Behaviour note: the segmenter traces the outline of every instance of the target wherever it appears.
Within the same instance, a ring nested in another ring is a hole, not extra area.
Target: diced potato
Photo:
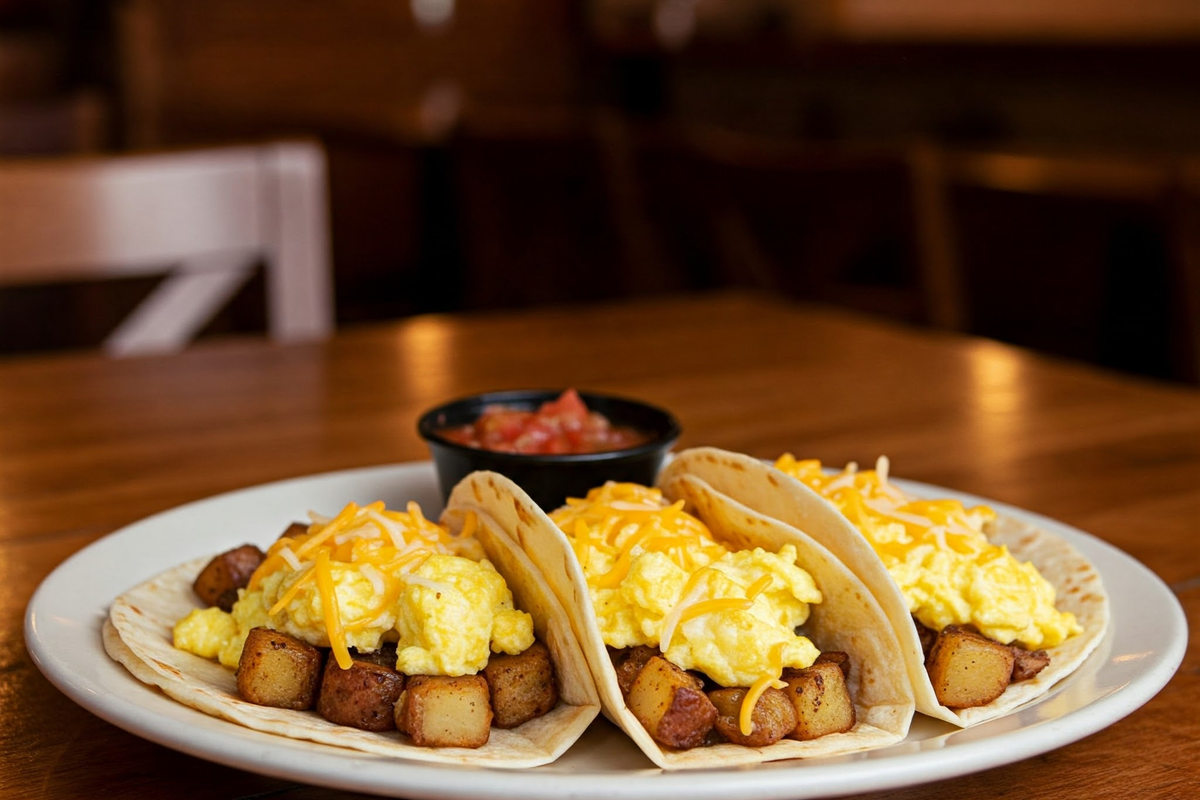
[[[320,679],[323,656],[322,651],[290,635],[263,627],[256,627],[251,630],[244,645],[236,674],[238,694],[244,700],[260,705],[299,710],[311,709],[315,702]]]
[[[394,670],[397,663],[397,645],[393,642],[383,642],[376,651],[360,651],[351,647],[350,653],[354,661],[362,661],[376,664]]]
[[[213,558],[198,575],[193,585],[193,589],[202,602],[209,606],[219,606],[227,612],[232,608],[232,602],[237,600],[237,589],[244,588],[248,583],[252,574],[265,558],[265,554],[254,544],[246,544],[220,554]]]
[[[718,714],[716,708],[703,691],[703,681],[672,664],[659,655],[649,659],[632,684],[626,699],[628,707],[653,738],[666,746],[687,749],[702,745],[714,725]]]
[[[940,632],[927,660],[926,667],[936,695],[940,703],[951,708],[964,708],[986,705],[1000,696],[1010,683],[1013,674],[1015,658],[1011,648],[970,631],[954,626],[948,626]]]
[[[493,715],[489,699],[488,684],[481,674],[455,677],[441,676],[411,676],[395,707],[395,722],[398,729],[412,738],[413,743],[420,746],[478,748],[488,742]]]
[[[231,588],[222,592],[217,599],[212,605],[217,608],[227,613],[231,612],[239,597],[239,588]]]
[[[551,710],[558,703],[558,690],[553,663],[548,649],[542,642],[536,642],[530,647],[518,655],[492,654],[483,673],[489,687],[494,726],[501,728],[514,728]]]
[[[817,657],[816,662],[821,663],[836,663],[842,671],[843,677],[848,680],[850,676],[851,664],[849,656],[847,653],[840,651],[823,651]]]
[[[845,676],[840,665],[834,661],[818,661],[807,669],[785,669],[781,678],[789,685],[784,691],[793,704],[796,717],[796,725],[789,737],[800,740],[812,740],[829,734],[849,731],[855,726],[856,712],[845,681]]]
[[[709,692],[708,696],[718,711],[715,727],[729,742],[754,747],[761,747],[775,743],[793,731],[797,725],[794,705],[784,692],[772,687],[765,690],[756,702],[752,715],[752,728],[750,734],[743,734],[740,727],[740,716],[747,692],[747,688],[723,688]]]
[[[613,651],[611,655],[622,695],[627,695],[637,675],[651,658],[659,654],[659,649],[641,644],[641,646]]]
[[[1011,681],[1018,682],[1031,679],[1049,664],[1051,659],[1045,650],[1030,651],[1018,646],[1010,646],[1014,656],[1014,664]]]
[[[307,535],[309,527],[308,523],[293,522],[276,538],[282,538],[286,537],[294,539],[303,536]]]
[[[316,705],[317,712],[324,718],[335,723],[372,731],[384,731],[395,729],[395,705],[404,687],[404,676],[395,670],[366,661],[353,661],[349,669],[342,669],[334,659],[327,659]]]

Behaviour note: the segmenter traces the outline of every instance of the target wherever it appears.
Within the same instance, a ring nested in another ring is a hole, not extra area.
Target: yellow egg
[[[887,480],[887,461],[881,458],[876,470],[860,470],[853,464],[836,475],[825,474],[817,460],[799,461],[786,454],[776,462],[776,467],[801,481],[833,503],[867,538],[907,600],[909,610],[921,623],[938,631],[950,624],[974,626],[982,634],[1004,644],[1017,643],[1030,649],[1056,646],[1082,629],[1072,613],[1057,611],[1055,589],[1030,563],[1018,561],[1006,548],[990,543],[984,529],[996,518],[993,510],[985,506],[966,508],[958,500],[912,499]]]
[[[789,544],[775,554],[759,549],[731,553],[714,541],[702,521],[684,512],[682,503],[667,504],[658,490],[633,484],[610,483],[554,512],[551,517],[569,537],[582,565],[604,643],[617,649],[647,644],[662,649],[667,659],[681,668],[699,670],[723,686],[750,686],[766,674],[777,678],[782,667],[807,668],[819,654],[814,644],[794,630],[808,619],[810,605],[823,599],[811,576],[796,564],[797,550]]]
[[[507,640],[495,643],[498,650],[518,653],[533,643],[532,620],[526,614],[513,614],[512,594],[488,560],[477,562],[455,556],[434,555],[415,572],[419,582],[410,582],[401,595],[396,628],[399,634],[397,668],[407,674],[428,674],[457,675],[472,674],[485,667],[492,648],[496,616],[505,617],[499,628]]]
[[[216,607],[195,609],[177,623],[173,630],[173,638],[174,646],[205,658],[216,658],[228,640],[236,636],[237,624],[230,614]]]
[[[346,646],[368,651],[377,650],[384,635],[396,625],[396,610],[389,604],[381,607],[372,583],[357,566],[332,561],[330,571],[340,619],[345,629]],[[281,609],[269,616],[270,626],[319,647],[329,647],[331,643],[327,627],[324,601],[317,580],[305,580]],[[254,611],[268,611],[302,580],[303,573],[283,571],[278,579],[268,575],[262,582],[262,599]]]
[[[249,630],[261,626],[283,631],[313,645],[332,648],[334,658],[348,658],[349,648],[373,652],[385,642],[397,642],[399,670],[407,674],[470,675],[485,667],[490,652],[520,653],[535,641],[531,616],[514,608],[512,593],[474,538],[455,538],[443,527],[424,519],[413,503],[406,512],[389,511],[379,502],[363,507],[351,504],[333,519],[317,519],[304,536],[278,540],[228,615],[218,609],[195,610],[176,625],[175,646],[236,668]]]
[[[806,668],[814,662],[820,652],[806,637],[795,634],[795,627],[808,618],[810,603],[818,603],[822,599],[810,577],[795,565],[796,551],[790,544],[774,555],[760,549],[728,554],[694,575],[678,602],[679,623],[672,632],[670,617],[665,621],[659,642],[669,660],[683,668],[700,670],[722,686],[750,686],[763,675],[774,672],[772,658],[778,650],[781,667]],[[760,592],[744,605],[735,602],[748,596],[750,585],[764,576],[771,581],[772,590]],[[793,571],[802,572],[805,577],[795,582]]]

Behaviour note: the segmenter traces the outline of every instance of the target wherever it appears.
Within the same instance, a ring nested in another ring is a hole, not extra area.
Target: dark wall
[[[914,199],[912,148],[1112,155],[1121,159],[1188,157],[1200,151],[1200,50],[1195,43],[852,42],[817,35],[796,37],[785,19],[769,14],[674,48],[658,43],[644,18],[605,27],[582,4],[559,0],[461,0],[448,27],[424,29],[401,0],[126,0],[0,1],[0,32],[50,30],[64,46],[59,85],[96,85],[109,100],[115,149],[300,134],[321,136],[329,150],[338,315],[342,324],[441,310],[507,308],[738,285],[925,324],[931,321],[921,267],[928,256]],[[1168,379],[1192,380],[1190,355],[1177,353],[1181,330],[1194,323],[1173,299],[1180,278],[1172,209],[1155,197],[1034,196],[970,187],[948,192],[970,331],[1075,358]],[[243,309],[213,330],[220,332],[261,325],[258,315]]]

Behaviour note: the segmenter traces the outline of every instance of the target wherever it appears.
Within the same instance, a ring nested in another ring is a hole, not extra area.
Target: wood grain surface
[[[0,798],[129,797],[220,798],[334,798],[348,795],[219,766],[154,744],[115,728],[67,699],[35,667],[22,639],[25,609],[36,587],[66,557],[96,539],[146,515],[227,490],[311,473],[427,458],[414,426],[422,409],[453,396],[497,388],[574,386],[635,396],[673,409],[686,429],[680,447],[707,444],[771,458],[786,450],[837,465],[889,455],[895,475],[971,492],[1039,512],[1091,532],[1144,562],[1172,588],[1187,612],[1192,643],[1175,678],[1148,704],[1105,730],[1037,758],[952,780],[869,796],[895,798],[1183,797],[1200,790],[1200,659],[1195,642],[1200,609],[1200,490],[1200,393],[1050,360],[996,343],[888,326],[868,319],[746,295],[723,294],[610,305],[466,316],[430,316],[344,331],[323,344],[283,347],[256,340],[216,341],[174,357],[116,360],[81,354],[0,362]]]

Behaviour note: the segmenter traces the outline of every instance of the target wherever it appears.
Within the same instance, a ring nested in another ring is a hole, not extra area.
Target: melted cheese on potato
[[[532,617],[514,608],[511,591],[467,530],[457,538],[445,528],[425,519],[415,503],[404,512],[388,511],[381,502],[362,507],[352,503],[333,519],[315,515],[305,535],[278,539],[229,614],[214,608],[194,611],[175,625],[174,646],[236,668],[247,633],[257,625],[283,631],[315,646],[330,647],[339,664],[348,669],[350,648],[373,652],[385,642],[397,643],[397,669],[407,674],[451,675],[473,674],[485,666],[490,652],[520,653],[534,643]]]
[[[983,635],[1005,644],[1016,642],[1029,649],[1055,646],[1082,630],[1072,614],[1056,610],[1056,590],[1031,563],[1018,561],[1005,547],[991,544],[984,530],[995,518],[995,511],[985,506],[968,507],[953,499],[926,500],[909,497],[888,480],[886,458],[881,458],[875,470],[859,470],[853,463],[837,474],[826,474],[817,460],[799,460],[785,453],[774,466],[801,481],[835,505],[867,538],[908,602],[910,612],[923,624],[938,631],[950,624],[974,626]]]
[[[604,643],[615,648],[649,645],[659,647],[669,661],[684,669],[699,670],[724,687],[748,687],[767,676],[777,681],[783,667],[808,668],[820,653],[808,639],[794,631],[808,619],[810,605],[823,599],[811,576],[797,564],[796,547],[787,544],[776,554],[759,549],[731,552],[715,541],[702,521],[683,511],[683,503],[668,504],[659,490],[633,484],[612,482],[590,491],[585,499],[574,498],[550,516],[568,536],[584,570]]]

